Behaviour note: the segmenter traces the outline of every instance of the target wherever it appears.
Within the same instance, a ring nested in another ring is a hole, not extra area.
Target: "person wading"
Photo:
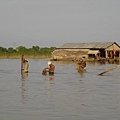
[[[49,68],[45,68],[42,72],[43,75],[47,75],[47,71],[49,74],[50,75],[54,75],[55,68],[55,64],[54,66],[50,60],[48,63]]]
[[[25,60],[24,65],[23,71],[24,73],[28,73],[28,71],[29,65],[27,60]]]
[[[78,60],[77,58],[76,62],[77,64],[77,68],[78,72],[83,72],[85,67],[86,67],[86,61],[82,59]]]
[[[28,72],[29,65],[27,60],[26,60],[24,55],[22,55],[21,58],[21,74],[25,73],[29,73]]]

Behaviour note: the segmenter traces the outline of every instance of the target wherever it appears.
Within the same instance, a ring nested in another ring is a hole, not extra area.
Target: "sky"
[[[69,43],[98,42],[115,42],[119,44],[120,46],[120,0],[0,0],[0,46],[7,48],[11,47],[15,48],[19,46],[24,46],[28,48],[33,47],[31,46],[50,47],[59,47],[65,43]]]

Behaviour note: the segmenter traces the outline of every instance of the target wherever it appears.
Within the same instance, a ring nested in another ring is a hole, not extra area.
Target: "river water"
[[[50,59],[28,59],[29,63],[29,73],[25,75],[21,76],[20,71],[20,64],[21,64],[19,59],[0,59],[0,120],[120,120],[120,68],[116,69],[104,74],[103,76],[99,76],[98,74],[109,68],[116,66],[118,64],[96,63],[87,63],[86,71],[83,73],[78,73],[76,69],[76,64],[73,62],[68,62],[54,61],[56,68],[54,76],[43,76],[41,73],[44,68],[47,67],[47,63]]]

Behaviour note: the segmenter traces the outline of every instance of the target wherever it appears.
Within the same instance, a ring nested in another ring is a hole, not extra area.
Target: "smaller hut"
[[[100,51],[98,50],[89,50],[88,53],[88,58],[96,58],[100,56]]]

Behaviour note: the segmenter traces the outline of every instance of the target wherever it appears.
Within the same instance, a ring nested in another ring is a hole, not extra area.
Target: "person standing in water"
[[[23,71],[24,73],[28,73],[28,71],[29,65],[27,60],[24,61],[24,66]]]
[[[48,63],[49,67],[48,69],[49,75],[54,75],[55,66],[52,64],[53,63],[49,61]]]
[[[47,75],[47,71],[49,74],[50,75],[54,75],[55,68],[55,64],[54,66],[50,60],[48,63],[49,68],[45,68],[42,72],[43,75]]]
[[[28,61],[26,60],[24,55],[22,55],[21,58],[21,74],[24,73],[28,73],[28,69],[29,67]]]
[[[76,60],[77,66],[78,73],[79,72],[83,72],[85,67],[86,67],[86,62],[83,58],[81,59],[77,60],[79,59]]]

